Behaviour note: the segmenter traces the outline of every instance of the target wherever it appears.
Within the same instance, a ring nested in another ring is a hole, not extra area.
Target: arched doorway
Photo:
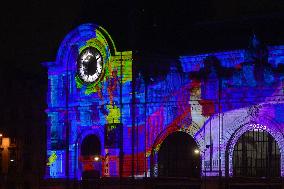
[[[198,178],[200,175],[200,153],[198,147],[196,143],[192,137],[186,133],[182,132],[174,132],[165,139],[162,144],[158,153],[158,177],[183,177]]]
[[[280,151],[278,146],[274,138],[267,132],[263,130],[259,129],[255,129],[246,132],[240,137],[234,148],[233,155],[233,176],[238,177],[267,177],[265,178],[274,177],[280,177]]]
[[[81,147],[81,155],[84,156],[91,156],[100,155],[101,153],[101,144],[99,138],[95,135],[94,134],[86,136],[82,142]]]
[[[82,178],[84,179],[88,179],[95,178],[99,177],[101,173],[101,143],[99,139],[96,135],[92,134],[85,137],[81,144],[80,153],[80,158],[82,165],[83,170],[82,174]]]

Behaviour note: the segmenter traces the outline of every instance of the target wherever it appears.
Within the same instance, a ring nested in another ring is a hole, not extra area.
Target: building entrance
[[[158,156],[158,177],[185,177],[196,178],[200,177],[200,153],[198,147],[196,143],[192,137],[186,133],[182,132],[175,132],[168,136],[163,142],[159,151]]]
[[[99,138],[95,135],[89,135],[82,141],[81,146],[81,151],[80,155],[81,155],[80,159],[82,164],[83,171],[82,174],[82,178],[85,179],[89,179],[96,178],[100,177],[101,169],[101,144]]]

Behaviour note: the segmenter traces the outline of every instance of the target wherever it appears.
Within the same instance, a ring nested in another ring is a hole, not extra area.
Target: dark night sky
[[[266,44],[284,44],[284,1],[280,0],[201,0],[149,1],[136,1],[98,0],[70,1],[45,1],[34,0],[14,2],[1,7],[1,27],[0,31],[1,57],[1,75],[2,97],[1,102],[2,108],[0,118],[5,119],[0,125],[0,131],[9,128],[17,130],[21,122],[26,119],[33,119],[34,115],[31,109],[43,112],[45,105],[46,75],[45,71],[40,64],[42,62],[55,60],[57,50],[61,41],[70,30],[83,23],[90,22],[96,23],[106,28],[116,43],[118,50],[133,50],[142,54],[152,54],[156,53],[173,56],[210,51],[243,48],[247,46],[249,37],[254,31]],[[21,118],[22,112],[26,112]]]
[[[55,59],[57,49],[61,41],[70,30],[82,23],[91,22],[97,23],[106,28],[113,37],[117,45],[118,49],[136,49],[144,51],[172,54],[178,54],[226,49],[242,48],[247,45],[248,37],[254,30],[257,33],[269,43],[273,44],[283,42],[283,30],[279,26],[283,25],[284,13],[284,1],[278,0],[251,0],[245,1],[233,0],[229,1],[223,0],[214,0],[192,1],[188,0],[172,1],[161,0],[148,2],[132,1],[103,0],[99,1],[93,0],[78,1],[75,3],[71,1],[59,1],[55,3],[50,3],[53,1],[42,1],[35,0],[13,3],[2,7],[1,14],[1,37],[2,61],[11,61],[19,67],[38,67],[39,63],[45,61],[50,61]]]

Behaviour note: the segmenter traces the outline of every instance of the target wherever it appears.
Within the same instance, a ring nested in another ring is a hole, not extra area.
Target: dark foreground
[[[170,178],[162,179],[164,178],[154,179],[147,178],[137,179],[130,179],[132,178],[125,179],[111,178],[95,179],[79,181],[69,180],[46,180],[42,182],[41,187],[43,189],[81,189],[139,189],[220,189],[271,189],[280,189],[284,188],[284,184],[283,179],[250,179],[246,178],[244,179],[240,178],[228,179],[221,179],[217,178],[203,179],[197,179],[193,180],[180,178]]]

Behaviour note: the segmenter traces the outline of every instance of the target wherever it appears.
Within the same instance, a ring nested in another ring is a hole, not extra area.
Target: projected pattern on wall
[[[214,176],[223,175],[234,176],[232,162],[234,147],[243,133],[257,128],[270,133],[279,146],[281,167],[281,175],[284,176],[284,145],[283,130],[284,126],[283,85],[283,73],[280,69],[284,62],[284,46],[269,47],[266,54],[257,52],[266,52],[265,49],[251,46],[245,50],[231,51],[180,57],[181,71],[176,62],[171,65],[166,76],[162,79],[148,81],[138,70],[132,75],[132,55],[131,51],[118,52],[111,37],[102,27],[91,24],[85,24],[70,32],[63,41],[59,49],[56,61],[43,64],[48,68],[48,89],[47,96],[48,108],[46,112],[48,116],[47,127],[47,159],[46,178],[72,178],[81,179],[84,171],[97,170],[100,176],[133,176],[137,177],[154,176],[159,176],[158,167],[158,154],[163,141],[174,132],[186,132],[194,139],[199,149],[201,161],[201,175]],[[94,135],[99,139],[101,146],[100,157],[81,155],[81,144],[88,135]],[[93,51],[96,64],[90,72],[84,72],[85,67],[81,65],[79,57],[89,50]]]
[[[132,55],[131,51],[118,52],[115,47],[113,41],[109,35],[102,27],[91,24],[86,24],[79,27],[68,34],[62,43],[59,49],[57,58],[55,62],[44,63],[48,68],[48,96],[47,94],[48,108],[46,111],[48,116],[48,134],[47,153],[52,162],[48,163],[46,176],[56,178],[76,178],[81,179],[82,172],[91,169],[99,169],[100,174],[103,175],[102,167],[104,156],[109,153],[109,175],[118,175],[119,159],[119,147],[107,149],[104,148],[104,126],[108,124],[119,124],[123,122],[123,129],[126,130],[131,126],[131,121],[128,122],[124,120],[130,120],[130,112],[129,110],[131,98],[132,62]],[[102,146],[100,161],[94,161],[94,157],[90,156],[86,157],[82,157],[80,151],[80,146],[85,137],[89,135],[94,135],[98,137]],[[95,63],[96,65],[90,71],[87,64]],[[96,61],[91,59],[96,57]]]

